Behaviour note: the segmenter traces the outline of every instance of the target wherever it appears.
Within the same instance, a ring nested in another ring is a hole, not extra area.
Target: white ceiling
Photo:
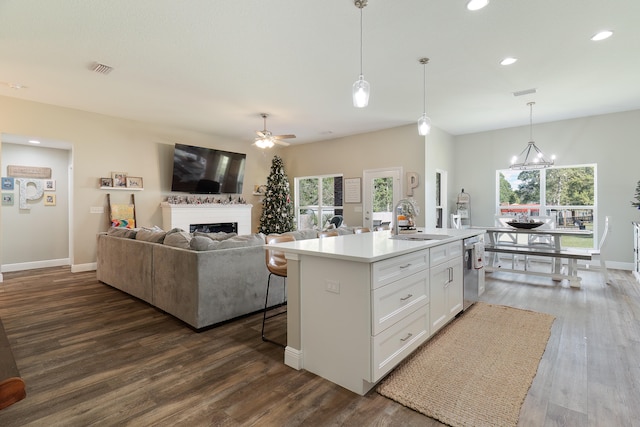
[[[465,9],[466,0],[370,0],[364,11],[364,76],[372,86],[369,107],[357,110],[351,103],[351,86],[359,74],[360,11],[351,0],[188,0],[0,0],[0,83],[1,95],[143,121],[170,125],[250,141],[264,125],[258,113],[269,112],[267,127],[275,134],[296,133],[295,143],[311,142],[414,123],[423,111],[423,67],[417,59],[427,56],[427,111],[435,126],[455,135],[529,124],[528,101],[535,101],[533,120],[538,123],[640,108],[640,0],[494,0],[484,9],[473,13]],[[599,42],[590,41],[591,36],[604,28],[616,31],[611,39]],[[115,68],[108,76],[88,70],[95,61]],[[507,67],[498,64],[505,56],[516,56],[520,61]],[[538,93],[515,98],[512,92],[536,88]],[[11,89],[10,84],[25,85],[25,89]]]

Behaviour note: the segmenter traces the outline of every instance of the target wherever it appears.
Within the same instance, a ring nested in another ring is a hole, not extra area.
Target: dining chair
[[[603,256],[603,251],[609,241],[608,238],[612,231],[611,224],[611,216],[605,216],[605,221],[604,230],[602,235],[599,241],[598,248],[595,249],[585,250],[592,255],[592,261],[597,260],[599,263],[599,267],[592,267],[590,262],[586,264],[586,268],[600,271],[604,274],[605,283],[611,285],[613,283],[609,276],[605,258]]]
[[[286,313],[286,310],[267,316],[267,312],[281,306],[286,305],[286,289],[287,267],[287,261],[283,252],[271,249],[266,249],[265,252],[266,265],[269,272],[263,315],[262,330],[262,340],[268,342],[284,347],[285,345],[270,339],[265,336],[265,325],[267,320]],[[269,307],[269,292],[271,280],[274,275],[283,278],[283,302],[275,306]],[[295,238],[291,235],[270,234],[266,236],[265,241],[267,245],[286,242],[295,241]]]
[[[339,236],[339,235],[338,231],[334,230],[326,230],[328,231],[323,231],[318,233],[318,237],[320,238],[331,237]]]

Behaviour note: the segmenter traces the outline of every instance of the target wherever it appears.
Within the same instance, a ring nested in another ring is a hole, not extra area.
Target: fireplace
[[[197,224],[190,224],[189,231],[191,233],[195,232],[214,233],[220,232],[233,233],[237,233],[238,228],[236,227],[238,226],[237,222],[226,222],[224,223],[219,223]]]
[[[175,228],[179,228],[186,231],[192,230],[192,226],[198,227],[211,225],[225,227],[221,229],[215,227],[209,232],[224,231],[228,229],[228,224],[233,224],[233,227],[238,235],[246,235],[251,233],[251,215],[252,205],[248,204],[171,204],[164,201],[161,205],[163,220],[163,229],[168,230]]]

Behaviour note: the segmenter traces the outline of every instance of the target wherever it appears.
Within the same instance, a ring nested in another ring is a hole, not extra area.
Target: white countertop
[[[370,263],[397,256],[438,245],[484,234],[484,229],[452,229],[432,228],[428,229],[420,228],[420,233],[429,234],[445,235],[449,237],[438,240],[407,240],[391,239],[391,231],[380,231],[358,234],[336,236],[319,239],[309,239],[270,245],[270,248],[275,247],[286,253],[292,253]]]

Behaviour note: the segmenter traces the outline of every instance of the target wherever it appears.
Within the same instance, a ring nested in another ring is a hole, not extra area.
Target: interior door
[[[363,226],[374,230],[379,226],[387,224],[392,228],[394,219],[393,209],[400,199],[402,192],[402,168],[387,168],[389,169],[364,170],[363,201]]]

